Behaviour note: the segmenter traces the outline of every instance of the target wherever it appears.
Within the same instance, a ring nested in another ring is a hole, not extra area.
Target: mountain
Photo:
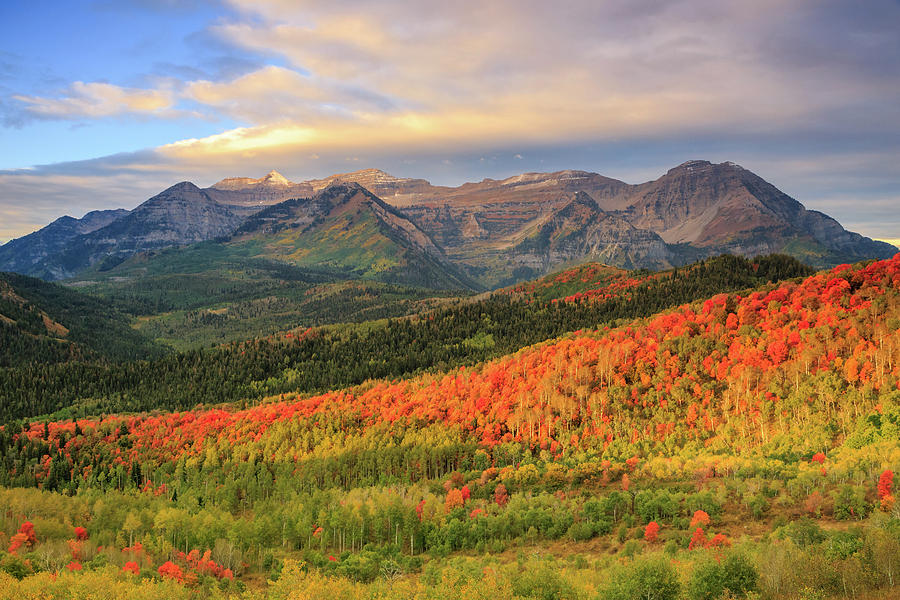
[[[15,273],[0,273],[0,367],[66,362],[74,360],[103,359],[118,361],[157,357],[163,354],[163,348],[145,338],[131,327],[129,318],[113,303],[84,294],[76,290]]]
[[[673,255],[664,241],[655,233],[649,230],[636,228],[620,217],[602,210],[587,193],[579,191],[575,193],[571,201],[549,215],[523,240],[508,251],[512,260],[531,269],[537,274],[545,273],[555,266],[574,261],[582,261],[586,258],[626,268],[646,267],[659,268],[671,266]]]
[[[242,209],[255,209],[255,210],[293,198],[308,197],[314,193],[313,187],[308,183],[292,183],[277,171],[273,170],[262,178],[256,179],[243,177],[227,178],[203,190],[210,197],[221,204],[237,207],[238,212]]]
[[[90,267],[108,268],[136,253],[149,250],[189,244],[230,235],[241,225],[243,218],[227,207],[218,203],[190,182],[182,182],[171,187],[143,203],[130,212],[105,226],[74,238],[59,252],[46,258],[34,266],[32,273],[49,280],[69,278]]]
[[[637,227],[655,231],[669,244],[688,244],[705,253],[729,252],[744,255],[752,255],[785,251],[819,266],[868,258],[889,258],[897,251],[895,247],[844,230],[837,221],[819,212],[806,210],[801,204],[755,174],[730,162],[718,164],[697,160],[684,163],[670,170],[657,180],[628,188],[622,216]]]
[[[14,272],[27,273],[43,260],[63,250],[68,243],[78,236],[95,231],[128,214],[126,209],[92,211],[86,214],[80,219],[64,216],[39,230],[25,236],[12,240],[0,247],[0,263],[3,269]]]
[[[440,245],[451,259],[489,286],[500,285],[539,273],[534,268],[553,266],[555,260],[571,260],[579,245],[567,244],[572,251],[557,255],[544,253],[545,261],[535,259],[533,243],[523,241],[536,233],[572,200],[574,192],[584,192],[596,203],[610,228],[626,233],[623,243],[637,232],[654,233],[671,248],[663,252],[654,236],[638,235],[638,244],[653,244],[653,250],[638,249],[634,252],[611,251],[605,259],[618,266],[638,265],[652,267],[669,262],[676,265],[725,252],[749,256],[782,251],[821,267],[868,258],[889,258],[897,248],[844,230],[836,220],[816,211],[811,211],[752,172],[729,162],[714,164],[707,161],[687,161],[654,181],[633,185],[584,171],[563,171],[551,173],[529,173],[501,180],[489,179],[452,188],[400,185],[391,187],[389,178],[382,178],[383,197],[402,210]],[[596,246],[581,246],[586,258],[598,255]],[[586,231],[577,235],[591,237]]]
[[[333,182],[312,197],[290,200],[267,208],[247,219],[227,245],[238,250],[246,250],[249,255],[268,258],[303,267],[329,268],[344,274],[406,284],[438,288],[470,288],[476,285],[458,271],[429,236],[397,210],[357,183]]]
[[[734,164],[694,160],[675,167],[656,180],[634,185],[585,171],[567,170],[550,173],[526,173],[501,180],[487,179],[454,187],[433,186],[427,180],[396,177],[374,168],[295,183],[274,170],[258,179],[243,177],[225,179],[204,190],[184,181],[146,202],[129,214],[98,215],[77,224],[62,220],[0,248],[0,267],[49,279],[67,278],[91,268],[107,269],[134,253],[225,237],[239,230],[242,237],[255,240],[249,254],[311,268],[337,269],[346,275],[417,285],[459,286],[497,288],[552,271],[554,267],[589,260],[605,261],[613,266],[658,268],[727,253],[749,256],[783,252],[820,267],[894,255],[897,248],[847,231],[829,216],[810,210],[757,175]],[[357,215],[314,198],[334,186],[351,185],[368,190]],[[406,249],[398,255],[391,248],[398,243]]]

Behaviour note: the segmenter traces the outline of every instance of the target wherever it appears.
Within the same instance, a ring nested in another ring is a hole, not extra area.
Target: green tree
[[[600,600],[677,600],[681,593],[681,587],[675,571],[670,562],[662,558],[653,557],[637,560],[630,564],[621,567],[612,572],[609,583],[600,596]]]

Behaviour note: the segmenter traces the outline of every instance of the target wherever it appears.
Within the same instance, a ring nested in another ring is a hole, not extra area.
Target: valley
[[[818,589],[823,597],[840,597],[845,584],[865,598],[890,597],[899,543],[893,478],[900,456],[900,256],[817,272],[789,257],[720,257],[666,271],[631,271],[589,262],[482,296],[414,298],[388,284],[305,282],[318,292],[342,285],[383,295],[384,306],[405,305],[411,317],[365,321],[367,306],[347,305],[359,323],[293,328],[253,340],[183,351],[147,361],[115,363],[73,357],[61,364],[2,370],[5,424],[0,434],[0,492],[10,510],[2,517],[3,531],[33,531],[1,559],[6,583],[16,593],[62,586],[109,587],[127,595],[262,597],[434,598],[449,594],[544,598],[630,598],[650,576],[683,593],[757,593],[777,599]],[[59,290],[101,302],[75,288]]]
[[[653,596],[662,600],[890,598],[900,566],[900,522],[892,474],[900,468],[900,257],[891,246],[854,235],[734,164],[691,161],[646,184],[631,185],[586,172],[535,173],[447,188],[370,169],[295,184],[273,171],[261,179],[229,178],[203,190],[185,181],[133,209],[60,221],[0,248],[0,260],[25,273],[0,275],[0,499],[0,580],[11,595],[202,598],[504,598],[629,600]]]

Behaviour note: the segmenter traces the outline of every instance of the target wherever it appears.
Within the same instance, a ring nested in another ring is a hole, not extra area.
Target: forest
[[[29,394],[20,367],[4,373],[5,422],[0,439],[0,597],[83,598],[478,598],[715,600],[725,598],[800,600],[896,598],[900,584],[900,507],[895,499],[900,463],[900,257],[816,272],[778,256],[753,262],[726,256],[665,273],[623,272],[589,264],[482,298],[470,299],[411,318],[329,328],[293,330],[266,338],[134,363],[75,361],[40,368],[42,391]]]
[[[651,314],[682,303],[811,273],[810,269],[790,257],[776,255],[750,260],[726,255],[676,270],[654,274],[622,271],[582,274],[576,280],[585,295],[569,298],[574,274],[565,272],[539,284],[540,293],[511,290],[425,312],[415,318],[400,318],[319,328],[304,328],[277,335],[169,354],[156,359],[125,362],[75,360],[56,364],[35,362],[18,368],[0,369],[0,423],[43,415],[70,417],[152,409],[181,410],[201,404],[253,401],[280,393],[325,391],[358,384],[370,379],[405,377],[428,371],[438,372],[463,365],[472,365],[569,332]]]

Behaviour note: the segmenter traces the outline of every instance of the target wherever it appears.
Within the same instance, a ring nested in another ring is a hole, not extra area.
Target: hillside
[[[315,417],[344,420],[363,430],[383,424],[410,422],[421,428],[432,424],[458,429],[487,452],[510,442],[561,453],[592,448],[620,461],[631,456],[661,456],[694,440],[710,450],[767,450],[786,443],[797,446],[794,452],[827,449],[843,443],[855,426],[854,416],[875,411],[879,400],[900,401],[900,254],[893,259],[855,268],[845,267],[745,294],[719,294],[701,303],[687,304],[645,320],[593,331],[584,330],[469,369],[396,381],[372,382],[356,388],[262,405],[241,411],[212,411],[127,419],[133,435],[132,460],[168,462],[207,437],[230,431],[230,444],[218,450],[231,454],[247,443],[264,444],[268,428],[259,423]],[[824,384],[832,386],[830,393],[812,393]],[[169,442],[158,443],[163,427]],[[667,452],[665,443],[674,436],[675,443]],[[828,423],[838,423],[837,431],[825,427]],[[299,457],[311,450],[296,448]]]
[[[405,217],[359,184],[333,183],[311,197],[283,202],[263,210],[247,220],[228,244],[237,251],[247,250],[250,254],[304,267],[326,268],[350,276],[439,289],[446,288],[469,289],[476,285],[458,272],[429,237]]]
[[[131,315],[135,329],[151,338],[181,351],[264,336],[293,328],[398,317],[426,310],[462,293],[458,290],[435,290],[353,279],[332,270],[302,268],[281,262],[254,257],[221,243],[207,242],[186,247],[138,254],[109,270],[90,270],[68,284],[85,293],[117,303]]]
[[[747,289],[768,282],[810,274],[810,269],[787,257],[764,257],[755,262],[736,257],[724,256],[674,271],[658,274],[638,273],[629,286],[616,294],[585,301],[560,302],[555,299],[539,300],[526,294],[504,292],[431,310],[416,317],[315,329],[301,328],[273,338],[260,338],[213,348],[197,347],[153,361],[118,365],[72,364],[53,367],[37,364],[0,373],[0,393],[7,401],[0,409],[0,422],[59,411],[68,416],[163,408],[177,410],[204,404],[258,399],[264,396],[295,391],[317,392],[361,383],[369,379],[408,376],[425,371],[439,371],[498,357],[568,332],[652,314],[660,310],[717,293]],[[393,307],[405,306],[395,295]],[[350,301],[350,307],[360,307],[360,301]]]
[[[164,353],[164,349],[130,328],[128,317],[113,303],[92,297],[64,287],[13,273],[0,273],[0,367],[25,367],[38,364],[61,363],[73,360],[104,360],[121,361],[157,357]]]
[[[892,574],[900,551],[900,516],[896,512],[894,473],[900,466],[900,266],[899,254],[894,259],[851,266],[737,293],[718,294],[641,319],[578,331],[475,366],[400,380],[382,380],[316,395],[287,394],[253,405],[15,425],[0,432],[0,484],[28,488],[4,491],[8,505],[28,505],[36,523],[13,517],[6,529],[22,533],[16,550],[30,553],[73,535],[71,572],[59,580],[94,587],[106,578],[129,590],[131,573],[157,573],[156,586],[240,592],[234,581],[267,577],[266,596],[283,599],[299,587],[307,597],[471,597],[473,591],[503,598],[637,597],[613,595],[651,581],[693,598],[756,594],[772,599],[861,597],[889,598],[897,588]],[[81,534],[53,508],[62,505],[85,526]],[[555,304],[603,305],[602,297]],[[73,497],[53,496],[51,490],[82,491]],[[25,568],[23,581],[45,581]]]

